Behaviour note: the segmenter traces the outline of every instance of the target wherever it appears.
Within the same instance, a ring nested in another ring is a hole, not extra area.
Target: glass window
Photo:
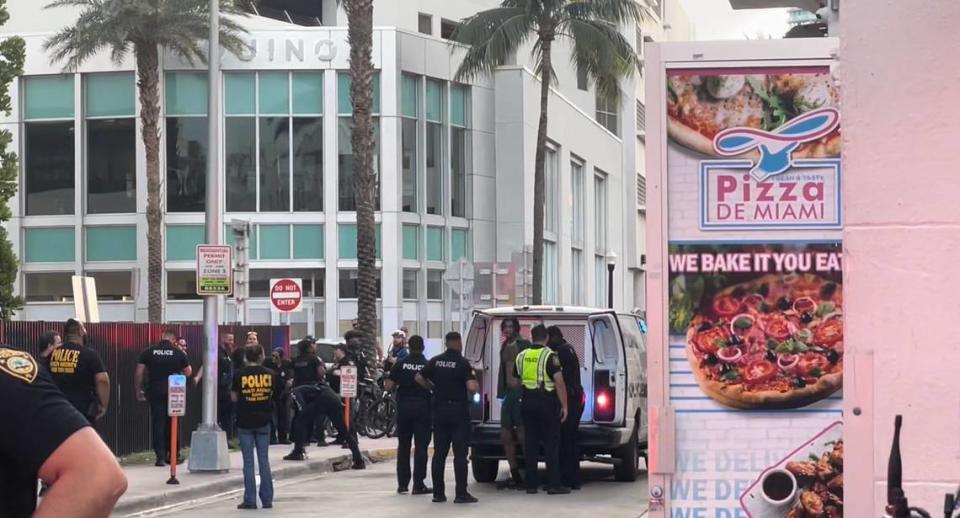
[[[462,258],[468,258],[467,247],[467,230],[453,229],[451,232],[451,262],[459,261]]]
[[[403,118],[401,123],[402,133],[402,211],[407,212],[417,212],[417,181],[419,165],[418,152],[419,147],[418,130],[418,119]]]
[[[75,231],[73,227],[55,228],[29,228],[24,230],[24,238],[25,262],[30,263],[55,262],[73,262],[75,258]]]
[[[559,302],[558,297],[557,275],[558,271],[558,257],[557,244],[553,242],[545,241],[544,245],[543,288],[543,302],[549,304],[555,304]]]
[[[290,140],[289,117],[260,117],[259,122],[259,155],[260,165],[259,178],[260,196],[259,210],[263,212],[285,212],[290,210],[290,162],[289,158]]]
[[[571,188],[572,196],[571,219],[571,238],[574,246],[582,248],[584,228],[584,189],[583,164],[577,161],[571,161]]]
[[[339,271],[339,299],[356,299],[359,293],[358,282],[358,271],[354,269],[344,269]],[[381,280],[378,269],[376,297],[380,299],[381,293]]]
[[[61,215],[74,214],[74,180],[75,176],[74,143],[74,122],[29,122],[24,125],[24,186],[26,215]]]
[[[73,272],[46,272],[44,273],[26,273],[24,276],[24,290],[26,302],[73,302],[72,283]]]
[[[425,112],[427,120],[433,122],[443,122],[443,82],[438,80],[428,79],[426,83],[426,95]]]
[[[86,260],[91,262],[100,261],[135,261],[137,257],[137,232],[135,226],[106,226],[102,227],[86,227]]]
[[[167,115],[208,115],[208,102],[209,92],[207,76],[206,72],[168,72],[165,76],[165,105]]]
[[[607,251],[607,223],[606,219],[607,203],[607,198],[605,177],[599,175],[595,175],[594,180],[594,236],[596,245],[595,250],[597,254],[606,256]]]
[[[24,78],[24,119],[61,119],[74,117],[74,75],[52,75],[30,77]]]
[[[605,259],[605,255],[596,255],[594,259],[594,265],[595,307],[606,307],[608,303],[606,292],[608,279],[607,278]]]
[[[293,72],[292,76],[293,114],[319,115],[323,113],[323,72]]]
[[[338,87],[338,113],[342,115],[348,115],[352,114],[352,107],[350,90],[351,86],[351,76],[346,72],[342,72],[337,75]],[[375,72],[372,80],[373,86],[372,113],[376,114],[380,113],[380,81],[379,72]]]
[[[167,300],[198,300],[202,298],[196,292],[196,282],[195,271],[192,270],[188,271],[167,271]]]
[[[129,116],[135,116],[135,79],[133,73],[104,73],[85,75],[85,97],[86,104],[85,116],[90,117]]]
[[[617,99],[610,100],[598,95],[596,98],[596,120],[613,134],[619,135],[618,108],[619,103]]]
[[[324,225],[320,224],[314,225],[293,225],[293,259],[324,259]]]
[[[442,152],[442,124],[429,122],[426,126],[426,184],[427,188],[426,201],[426,213],[439,215],[443,213],[442,198],[443,187]]]
[[[294,211],[323,211],[323,125],[322,118],[294,117],[293,122],[293,183]]]
[[[469,87],[462,85],[451,85],[450,93],[451,97],[451,124],[460,127],[469,127],[470,97]]]
[[[357,241],[358,237],[356,224],[340,224],[338,238],[340,259],[357,259]],[[375,229],[375,242],[376,256],[379,260],[381,256],[381,228],[378,222]]]
[[[588,90],[588,76],[587,72],[585,68],[577,67],[576,73],[577,87],[579,90],[586,91]]]
[[[290,259],[290,225],[259,225],[258,235],[259,233],[260,252],[259,256],[261,260],[278,259]]]
[[[451,215],[455,217],[466,217],[466,208],[467,198],[466,187],[468,147],[469,145],[468,132],[466,129],[458,127],[451,127]]]
[[[255,118],[228,117],[225,121],[224,151],[225,155],[226,212],[256,212],[256,202],[255,135],[256,129]]]
[[[352,120],[348,117],[339,117],[338,122],[338,183],[339,211],[356,211],[356,186],[354,180],[355,172],[351,138],[352,134]],[[379,120],[374,118],[374,173],[377,178],[376,183],[377,192],[375,198],[377,211],[380,206],[379,192],[380,188],[380,142]]]
[[[290,92],[289,75],[287,72],[261,72],[259,75],[259,114],[289,114],[289,96]]]
[[[250,269],[250,297],[265,298],[269,297],[269,284],[271,279],[286,278],[297,278],[301,279],[303,294],[304,298],[321,298],[325,296],[325,285],[324,268],[316,269]]]
[[[166,122],[167,169],[167,212],[204,212],[205,199],[208,141],[208,130],[207,117],[167,117]]]
[[[419,227],[416,225],[408,225],[406,224],[402,226],[403,250],[403,259],[412,260],[419,260]]]
[[[102,301],[132,301],[133,285],[133,280],[132,272],[128,271],[86,271],[86,275],[94,278],[97,292],[97,298]]]
[[[136,121],[133,117],[113,119],[87,119],[87,212],[91,214],[114,213],[136,213]]]
[[[254,115],[256,111],[255,98],[256,100],[256,88],[255,84],[256,76],[254,73],[226,73],[224,76],[224,103],[226,115]]]
[[[423,34],[432,35],[432,16],[428,14],[420,13],[418,15],[418,32]]]
[[[558,215],[559,203],[558,180],[558,154],[556,149],[551,148],[547,148],[546,152],[544,169],[545,191],[545,231],[557,233],[558,229]]]
[[[585,303],[584,290],[584,281],[583,277],[584,273],[583,256],[582,250],[576,249],[572,249],[571,254],[571,258],[572,304],[577,305],[582,305]]]
[[[443,270],[427,270],[427,300],[443,300]]]
[[[444,239],[444,229],[441,227],[427,227],[427,260],[432,261],[444,261],[444,247],[443,243]]]
[[[440,35],[442,39],[452,39],[456,31],[459,27],[460,23],[451,20],[441,19],[441,31]]]
[[[196,260],[196,246],[205,242],[205,230],[203,225],[167,225],[166,248],[167,260]]]
[[[402,298],[408,300],[414,300],[418,299],[419,270],[415,269],[404,269],[403,271]]]
[[[612,321],[610,316],[606,316],[591,318],[591,337],[593,342],[594,356],[598,362],[608,365],[616,365],[619,359],[619,344],[617,338],[616,328]]]
[[[401,103],[402,117],[418,118],[419,110],[420,84],[420,80],[419,76],[408,74],[402,74],[401,84],[402,92]]]

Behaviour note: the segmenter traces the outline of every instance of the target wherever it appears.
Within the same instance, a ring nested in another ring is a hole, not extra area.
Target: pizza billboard
[[[834,39],[814,42],[786,41],[657,45],[648,55],[653,75],[648,82],[648,182],[659,195],[648,206],[650,355],[651,453],[651,515],[657,516],[713,518],[780,518],[790,516],[842,516],[843,299],[841,121],[839,88],[831,69]]]

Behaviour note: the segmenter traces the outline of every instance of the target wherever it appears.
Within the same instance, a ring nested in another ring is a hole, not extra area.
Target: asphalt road
[[[290,479],[277,484],[273,510],[239,511],[235,507],[240,501],[240,492],[232,492],[146,516],[191,516],[210,518],[242,516],[249,512],[253,516],[314,517],[318,516],[380,518],[399,518],[420,516],[481,517],[487,518],[547,516],[551,518],[598,516],[614,518],[637,518],[646,514],[647,482],[645,476],[633,484],[613,481],[611,466],[583,463],[584,488],[569,495],[548,496],[543,492],[530,496],[521,491],[497,490],[492,484],[477,484],[471,479],[470,492],[480,500],[478,504],[462,505],[453,504],[453,471],[450,463],[445,476],[450,502],[442,504],[431,503],[429,495],[421,496],[398,495],[396,491],[395,462],[373,464],[363,471],[348,471]]]

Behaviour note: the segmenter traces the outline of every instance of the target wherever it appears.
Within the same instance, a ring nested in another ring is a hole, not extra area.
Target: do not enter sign
[[[286,278],[284,279],[271,279],[270,284],[270,299],[272,307],[277,311],[285,313],[301,311],[303,296],[302,287],[302,279],[294,279]]]

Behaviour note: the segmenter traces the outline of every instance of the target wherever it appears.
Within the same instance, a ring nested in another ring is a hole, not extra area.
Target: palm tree
[[[364,335],[364,347],[369,353],[373,352],[375,344],[377,312],[376,301],[379,275],[376,270],[375,229],[374,215],[376,204],[377,186],[374,171],[374,130],[372,112],[374,69],[372,59],[373,11],[372,0],[342,0],[348,19],[348,40],[350,47],[351,100],[352,106],[352,144],[356,189],[358,280],[358,328]]]
[[[81,11],[74,25],[64,28],[45,42],[44,49],[52,53],[52,61],[64,63],[67,70],[74,71],[85,61],[103,51],[109,52],[113,61],[119,66],[131,51],[136,60],[143,144],[145,148],[147,173],[148,273],[148,318],[150,322],[161,322],[163,318],[161,289],[163,260],[162,252],[163,208],[160,168],[160,49],[169,50],[191,64],[206,62],[205,49],[201,44],[208,39],[209,23],[209,4],[207,0],[57,0],[45,8],[71,7]],[[248,47],[239,36],[246,31],[230,18],[221,17],[221,46],[235,54]],[[220,0],[221,13],[242,15],[229,0]]]
[[[542,304],[544,211],[545,207],[544,174],[548,120],[548,104],[550,88],[556,77],[553,67],[553,43],[559,39],[567,39],[572,47],[571,61],[580,73],[585,73],[592,79],[599,97],[615,102],[619,100],[619,82],[640,68],[636,52],[620,31],[623,25],[631,22],[636,24],[647,17],[647,10],[634,0],[502,0],[500,7],[487,10],[465,19],[453,36],[456,40],[469,46],[455,76],[455,80],[466,80],[481,74],[489,74],[502,65],[529,40],[534,37],[532,52],[541,83],[540,98],[540,113],[534,171],[534,205],[533,304]]]

